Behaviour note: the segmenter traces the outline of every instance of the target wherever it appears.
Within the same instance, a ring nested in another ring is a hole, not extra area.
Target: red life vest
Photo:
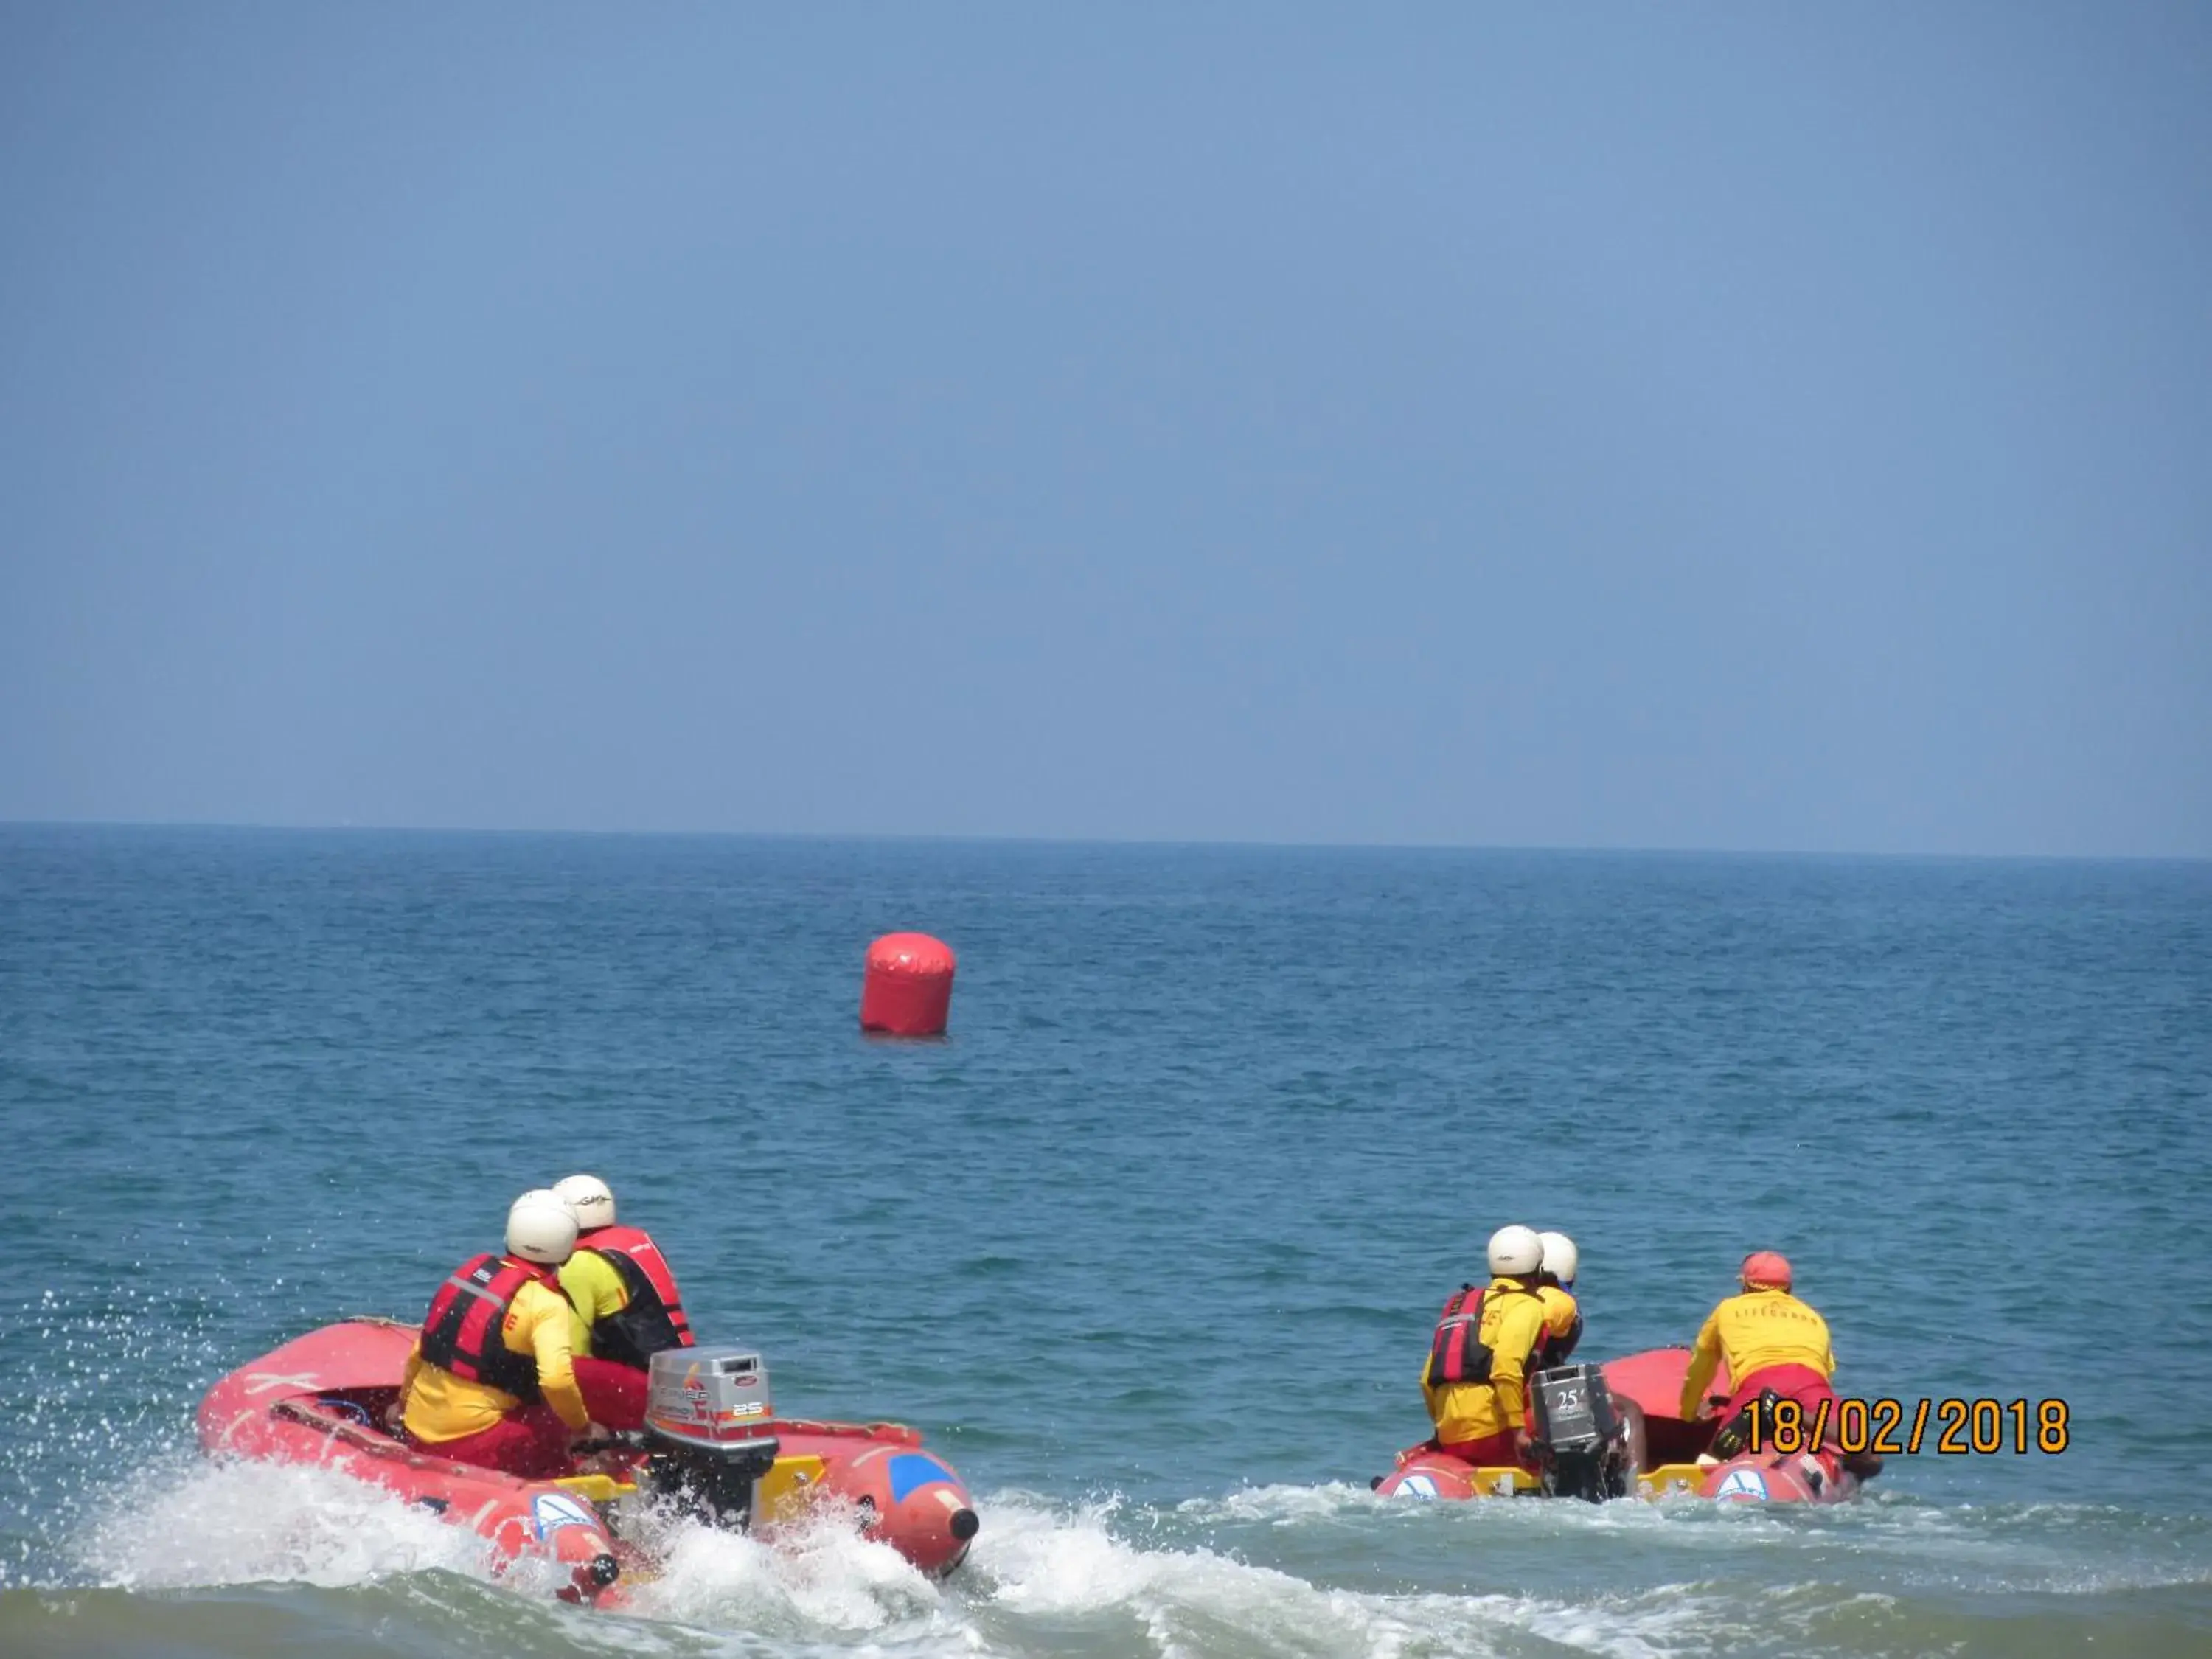
[[[1446,1303],[1433,1336],[1429,1371],[1430,1383],[1435,1387],[1467,1382],[1486,1382],[1489,1380],[1492,1352],[1477,1340],[1477,1332],[1486,1288],[1468,1284]]]
[[[1478,1340],[1479,1325],[1488,1287],[1479,1287],[1470,1284],[1446,1303],[1432,1339],[1429,1379],[1432,1388],[1459,1383],[1486,1383],[1490,1380],[1493,1352]],[[1504,1294],[1528,1294],[1517,1287],[1511,1287]]]
[[[648,1369],[651,1354],[665,1349],[693,1346],[695,1340],[672,1273],[655,1243],[643,1230],[614,1224],[581,1235],[576,1248],[598,1252],[613,1266],[623,1282],[628,1299],[621,1311],[597,1319],[591,1332],[593,1355],[638,1370]]]
[[[533,1280],[561,1291],[554,1269],[508,1256],[484,1253],[466,1262],[441,1285],[431,1303],[421,1331],[421,1352],[424,1360],[464,1380],[495,1388],[529,1403],[541,1398],[535,1356],[509,1350],[502,1339],[502,1325],[514,1297],[525,1285]]]

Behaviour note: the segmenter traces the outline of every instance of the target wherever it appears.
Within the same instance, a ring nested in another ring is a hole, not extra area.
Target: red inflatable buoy
[[[935,938],[918,933],[898,933],[878,938],[867,952],[860,1016],[862,1030],[909,1036],[941,1035],[945,1030],[956,961],[952,949]]]

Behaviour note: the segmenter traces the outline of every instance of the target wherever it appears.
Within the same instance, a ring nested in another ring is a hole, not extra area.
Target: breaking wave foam
[[[73,1582],[132,1595],[230,1589],[398,1591],[406,1619],[478,1618],[502,1652],[529,1630],[602,1652],[785,1656],[820,1654],[1192,1656],[1500,1659],[1570,1652],[1638,1659],[1716,1651],[1869,1654],[1920,1642],[1978,1652],[1978,1636],[2016,1640],[2040,1615],[2013,1598],[2059,1596],[2094,1622],[2115,1615],[2098,1592],[2192,1591],[2207,1580],[2203,1526],[2131,1542],[2130,1559],[2085,1559],[2079,1547],[2115,1524],[2106,1514],[1957,1511],[1901,1502],[1822,1515],[1749,1512],[1707,1505],[1395,1504],[1349,1485],[1258,1487],[1154,1509],[1113,1498],[1076,1504],[1005,1492],[981,1504],[985,1526],[962,1573],[940,1584],[832,1516],[769,1542],[672,1521],[653,1542],[663,1566],[632,1587],[619,1613],[556,1611],[526,1570],[500,1578],[475,1534],[327,1469],[173,1458],[112,1488],[72,1541]],[[539,1610],[524,1616],[511,1590]]]
[[[902,1636],[910,1640],[939,1633],[946,1607],[940,1589],[890,1547],[860,1536],[846,1516],[830,1510],[799,1527],[780,1528],[773,1543],[689,1522],[676,1523],[651,1541],[662,1563],[656,1576],[639,1584],[628,1599],[629,1610],[640,1616],[710,1629],[732,1627],[793,1636],[833,1632],[842,1635]]]
[[[488,1577],[490,1565],[483,1539],[385,1492],[329,1469],[245,1462],[221,1462],[149,1473],[116,1493],[81,1538],[77,1553],[81,1567],[100,1584],[130,1589],[172,1589],[276,1582],[338,1588],[436,1568]]]

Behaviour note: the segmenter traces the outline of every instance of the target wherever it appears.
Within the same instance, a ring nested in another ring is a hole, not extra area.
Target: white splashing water
[[[1116,1499],[1073,1506],[1025,1493],[994,1494],[969,1566],[941,1585],[832,1515],[768,1542],[666,1520],[647,1539],[663,1566],[632,1589],[621,1614],[586,1615],[578,1637],[640,1652],[673,1640],[680,1650],[781,1656],[863,1650],[920,1656],[1086,1651],[1152,1656],[1500,1656],[1575,1652],[1638,1659],[1739,1646],[1771,1653],[1835,1648],[1843,1603],[1878,1610],[1888,1598],[1831,1583],[1817,1559],[1837,1550],[1910,1551],[1920,1577],[1955,1550],[1966,1566],[1984,1530],[1946,1512],[1907,1508],[1823,1525],[1689,1510],[1502,1505],[1451,1516],[1335,1486],[1252,1489],[1158,1511],[1127,1508]],[[327,1469],[191,1459],[167,1462],[109,1492],[71,1552],[85,1579],[132,1591],[289,1583],[335,1589],[429,1571],[451,1571],[540,1601],[551,1587],[520,1572],[496,1578],[481,1539],[387,1494]],[[1573,1543],[1684,1552],[1659,1583],[1620,1584],[1609,1592],[1489,1581],[1457,1589],[1369,1580],[1349,1589],[1310,1563],[1389,1546],[1394,1534],[1441,1528],[1473,1559]],[[1291,1551],[1280,1566],[1238,1559],[1243,1547],[1271,1559],[1271,1538]]]
[[[1526,1646],[1531,1634],[1577,1650],[1638,1659],[1656,1650],[1644,1638],[1686,1616],[1661,1607],[1575,1607],[1530,1597],[1496,1595],[1393,1595],[1327,1588],[1201,1547],[1153,1549],[1124,1541],[1111,1530],[1120,1506],[1110,1500],[1067,1515],[1034,1501],[1004,1498],[993,1504],[972,1564],[983,1608],[1054,1623],[1091,1626],[1108,1641],[1115,1625],[1132,1627],[1146,1650],[1169,1656],[1207,1652],[1392,1656],[1405,1653],[1488,1656]],[[1343,1501],[1303,1491],[1280,1506],[1291,1517],[1310,1517]],[[1248,1512],[1273,1506],[1256,1497],[1236,1504]]]
[[[195,1462],[149,1472],[113,1494],[79,1540],[79,1564],[97,1582],[123,1589],[173,1589],[291,1581],[329,1587],[358,1584],[395,1574],[442,1569],[489,1577],[491,1560],[484,1539],[380,1489],[333,1471],[307,1467],[243,1462]]]
[[[661,1562],[657,1577],[639,1584],[629,1599],[629,1609],[641,1616],[672,1620],[705,1628],[739,1628],[791,1634],[831,1632],[924,1638],[945,1629],[945,1601],[940,1589],[890,1547],[860,1536],[848,1517],[827,1510],[799,1526],[779,1529],[773,1544],[688,1522],[647,1523],[647,1531],[635,1534]]]

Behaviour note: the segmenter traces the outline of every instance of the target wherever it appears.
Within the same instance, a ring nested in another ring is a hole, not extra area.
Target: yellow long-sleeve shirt
[[[1819,1313],[1786,1291],[1761,1289],[1727,1298],[1717,1305],[1698,1332],[1680,1400],[1680,1416],[1694,1419],[1720,1359],[1725,1358],[1731,1380],[1738,1389],[1761,1370],[1778,1365],[1801,1365],[1832,1377],[1836,1364],[1827,1326]]]
[[[591,1328],[600,1319],[619,1312],[629,1304],[629,1291],[615,1267],[603,1254],[587,1248],[578,1248],[557,1273],[571,1306],[570,1334],[572,1351],[578,1358],[592,1356]]]
[[[524,1284],[510,1302],[501,1328],[501,1338],[509,1352],[534,1356],[539,1387],[549,1407],[572,1429],[582,1431],[591,1420],[574,1375],[570,1335],[571,1308],[561,1294],[534,1280]],[[486,1384],[467,1381],[422,1358],[419,1338],[404,1374],[404,1422],[409,1432],[425,1444],[449,1441],[484,1431],[522,1406],[518,1397]]]
[[[1577,1300],[1571,1292],[1559,1285],[1545,1285],[1538,1287],[1535,1293],[1544,1304],[1546,1334],[1554,1339],[1564,1340],[1574,1332],[1580,1316]]]
[[[1486,1287],[1475,1332],[1475,1340],[1492,1351],[1489,1382],[1435,1385],[1431,1382],[1431,1361],[1425,1362],[1421,1384],[1439,1442],[1448,1443],[1479,1439],[1525,1427],[1527,1364],[1547,1326],[1546,1304],[1519,1279],[1498,1276]]]

